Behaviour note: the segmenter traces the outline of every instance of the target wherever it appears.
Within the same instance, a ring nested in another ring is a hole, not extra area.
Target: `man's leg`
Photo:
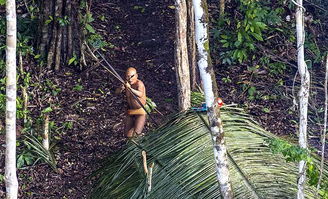
[[[134,122],[134,130],[136,134],[137,135],[141,135],[145,124],[147,115],[136,115],[136,118]]]
[[[133,137],[134,131],[135,131],[133,127],[134,119],[134,117],[129,115],[127,115],[124,122],[124,130],[125,136],[129,138]]]

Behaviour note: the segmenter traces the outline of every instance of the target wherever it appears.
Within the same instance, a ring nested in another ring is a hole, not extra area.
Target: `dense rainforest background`
[[[137,67],[140,79],[146,84],[147,94],[157,105],[157,109],[166,116],[178,112],[178,98],[176,82],[174,53],[175,31],[175,2],[171,0],[91,0],[87,1],[61,0],[44,1],[28,0],[17,0],[18,32],[18,87],[17,114],[18,118],[17,139],[18,154],[17,161],[19,184],[19,198],[87,198],[97,177],[89,176],[99,168],[105,158],[124,147],[127,140],[123,134],[123,121],[126,103],[124,96],[114,94],[115,89],[121,84],[103,67],[103,63],[93,49],[99,49],[122,76],[128,67]],[[266,129],[293,142],[297,139],[298,117],[297,92],[301,80],[297,74],[297,55],[295,25],[295,6],[292,1],[280,0],[269,1],[235,0],[227,1],[224,16],[219,17],[219,1],[209,0],[208,7],[210,18],[210,52],[219,87],[219,95],[226,104],[234,104],[241,107]],[[304,1],[305,13],[305,58],[311,74],[311,80],[308,133],[310,146],[320,151],[320,137],[323,129],[325,60],[328,50],[328,2],[324,0]],[[6,27],[5,8],[2,4],[0,8],[0,73],[1,77],[0,86],[0,197],[5,197],[4,171],[5,131],[4,127],[5,95],[5,39]],[[36,146],[42,141],[42,134],[46,125],[50,133],[50,153]],[[151,113],[159,124],[165,120],[159,113]],[[146,127],[146,131],[155,127],[150,119]]]

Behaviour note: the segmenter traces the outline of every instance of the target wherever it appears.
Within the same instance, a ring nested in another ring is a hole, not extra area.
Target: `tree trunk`
[[[78,19],[79,9],[79,3],[74,1],[68,0],[65,1],[61,0],[50,0],[45,3],[40,2],[42,12],[39,17],[41,22],[40,23],[41,28],[39,28],[40,32],[40,36],[39,49],[41,55],[46,58],[46,66],[50,69],[60,70],[60,67],[67,65],[69,60],[75,55],[76,60],[80,60],[81,48],[81,43],[80,39],[82,34],[80,20]],[[73,27],[76,27],[76,31],[73,30]],[[67,16],[68,19],[63,18]]]
[[[219,8],[220,6],[219,12],[220,16],[224,16],[223,15],[225,11],[225,0],[220,0]]]
[[[27,119],[28,100],[27,87],[27,85],[23,82],[22,86],[21,84],[23,103],[23,107],[24,117],[23,119],[24,127],[26,127]],[[23,66],[23,63],[22,52],[19,52],[19,66],[20,74],[23,80],[25,77],[26,79],[24,70]]]
[[[299,144],[301,148],[307,149],[307,120],[308,102],[309,94],[310,76],[308,71],[307,66],[304,60],[304,42],[305,38],[304,27],[304,18],[303,14],[304,10],[303,5],[303,0],[297,0],[296,17],[296,22],[297,42],[298,56],[297,54],[298,62],[298,68],[301,79],[301,85],[299,93],[300,104],[299,139]],[[298,186],[297,199],[304,199],[304,188],[306,180],[306,161],[303,160],[299,162],[299,173]]]
[[[195,32],[194,10],[193,5],[191,0],[187,0],[188,20],[188,28],[187,33],[188,37],[188,54],[190,70],[191,84],[191,90],[196,90],[196,86],[198,83],[199,78],[199,74],[197,74],[196,54]]]
[[[189,109],[191,105],[190,90],[190,80],[189,63],[188,59],[187,36],[187,11],[186,0],[176,0],[176,41],[175,52],[176,72],[178,92],[179,104],[179,109],[182,111]]]
[[[6,3],[7,32],[7,36],[6,65],[6,76],[7,80],[6,87],[6,147],[5,170],[6,196],[7,199],[16,199],[18,191],[18,183],[16,173],[16,88],[16,41],[17,37],[16,22],[16,9],[15,0],[7,0]]]
[[[206,104],[208,108],[207,113],[211,129],[211,133],[213,144],[214,155],[215,157],[217,178],[219,182],[222,198],[227,199],[233,198],[232,190],[230,181],[228,165],[227,154],[227,149],[225,145],[224,134],[222,123],[220,116],[220,112],[216,102],[215,97],[217,97],[217,88],[216,81],[213,69],[210,61],[209,50],[208,25],[208,14],[206,0],[193,0],[193,3],[195,11],[195,22],[196,40],[198,52],[198,64],[200,75],[203,85],[205,96]]]
[[[50,146],[49,142],[50,144],[49,139],[49,114],[47,113],[45,113],[44,122],[44,131],[42,136],[43,138],[42,143],[44,148],[48,151],[49,151],[49,144]]]
[[[322,142],[321,140],[322,145],[321,154],[320,171],[320,174],[317,187],[318,191],[320,188],[320,186],[323,175],[324,164],[325,156],[325,145],[326,137],[327,123],[327,119],[328,111],[327,113],[328,105],[328,54],[326,57],[326,63],[325,68],[326,66],[325,79],[324,89],[325,91],[325,100],[324,117],[324,125],[323,132],[321,136]]]

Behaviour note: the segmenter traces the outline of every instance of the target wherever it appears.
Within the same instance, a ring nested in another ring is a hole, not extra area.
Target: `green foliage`
[[[154,110],[155,110],[157,106],[155,102],[154,102],[149,98],[147,96],[146,101],[146,103],[145,108],[148,113],[150,113]]]
[[[84,29],[83,33],[85,36],[87,43],[96,49],[101,49],[110,45],[105,41],[104,41],[103,37],[97,33],[96,32],[96,31],[92,25],[93,20],[94,21],[93,15],[87,8],[86,10],[86,14],[84,15],[80,15],[80,16],[82,23],[82,27],[84,27]],[[73,62],[75,66],[77,61],[77,60],[76,56],[74,56],[69,60],[68,64],[71,65]],[[84,4],[80,4],[83,5],[85,5],[80,7],[83,8],[87,7],[86,1]],[[103,18],[104,20],[106,19],[104,18]]]
[[[287,67],[285,63],[277,62],[273,61],[269,58],[270,57],[264,56],[259,59],[259,63],[262,67],[267,68],[268,72],[269,70],[269,75],[273,76],[276,75],[284,74],[285,70],[286,72]]]
[[[68,65],[72,65],[72,63],[75,67],[78,63],[78,59],[75,53],[74,52],[73,57],[71,57],[68,61]]]
[[[64,16],[63,18],[59,18],[57,19],[60,26],[65,26],[69,24],[70,22],[68,16]]]
[[[35,137],[31,135],[26,135],[28,136],[24,136],[24,144],[25,144],[27,148],[29,153],[32,154],[33,157],[36,158],[36,162],[40,160],[43,162],[47,163],[52,169],[56,170],[56,161],[54,158],[52,153],[44,148],[42,145],[42,143]],[[35,159],[30,159],[30,163],[33,160]]]
[[[0,174],[0,183],[4,182],[4,175]]]
[[[7,0],[0,0],[0,5],[5,5],[6,1]]]
[[[308,150],[287,142],[287,141],[280,139],[269,139],[265,140],[269,143],[269,146],[271,150],[274,154],[281,153],[285,158],[287,162],[298,162],[302,160],[307,162],[307,169],[306,173],[308,180],[307,182],[310,186],[317,187],[319,180],[320,172],[319,168],[318,163],[315,158]],[[328,196],[328,181],[327,176],[324,176],[324,180],[321,185],[321,189],[319,193],[323,198],[327,198]]]
[[[283,155],[286,159],[287,162],[298,162],[302,160],[307,160],[309,154],[307,150],[299,147],[299,146],[292,144],[291,144],[286,141],[279,139],[269,139],[267,141],[272,152],[276,154],[279,153],[283,154]]]
[[[253,100],[255,99],[255,94],[256,96],[257,91],[255,86],[252,86],[247,89],[248,95],[248,99]]]
[[[43,91],[50,93],[54,96],[58,95],[59,92],[61,92],[61,88],[59,87],[60,86],[54,83],[49,79],[47,79],[43,85],[42,87]]]
[[[50,106],[42,110],[42,112],[43,114],[52,112],[53,111],[51,107]]]
[[[282,21],[281,17],[280,17],[284,10],[283,8],[279,8],[273,9],[267,2],[252,0],[240,0],[237,8],[238,10],[238,17],[234,16],[229,16],[229,13],[225,16],[218,19],[215,26],[213,30],[214,39],[221,44],[219,45],[213,45],[217,48],[220,48],[220,56],[224,64],[232,64],[236,61],[242,63],[250,57],[251,53],[256,50],[256,43],[264,41],[265,34],[267,30],[272,29],[274,26],[281,25]],[[222,53],[222,47],[225,50]],[[232,27],[230,29],[226,27]]]
[[[46,26],[47,25],[51,23],[52,21],[53,23],[53,17],[52,16],[48,16],[50,17],[46,20],[45,21]]]
[[[79,84],[76,84],[73,88],[73,90],[78,91],[82,91],[83,90],[83,86]]]
[[[36,158],[32,153],[27,151],[24,151],[20,153],[17,158],[17,168],[20,169],[24,167],[25,166],[29,166],[33,165],[36,160]]]
[[[232,81],[228,75],[227,77],[223,77],[222,80],[224,83],[231,83]]]
[[[93,47],[97,49],[99,49],[103,48],[107,46],[109,46],[109,44],[105,41],[104,40],[102,36],[98,34],[92,34],[87,38],[87,42]]]
[[[191,91],[191,106],[193,107],[201,105],[205,100],[204,95],[202,92],[197,92],[193,91],[192,93]]]

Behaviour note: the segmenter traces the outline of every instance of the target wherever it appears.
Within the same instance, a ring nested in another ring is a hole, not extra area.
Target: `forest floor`
[[[20,187],[19,198],[63,198],[75,199],[86,198],[90,192],[94,179],[89,177],[91,173],[99,168],[103,159],[107,157],[124,146],[126,139],[123,135],[123,124],[125,105],[124,95],[115,95],[114,91],[121,84],[102,67],[98,66],[87,72],[78,72],[69,68],[65,68],[58,73],[45,73],[38,81],[44,81],[48,79],[61,89],[53,103],[56,107],[54,113],[50,115],[50,120],[55,121],[57,126],[63,126],[69,122],[73,122],[73,128],[63,128],[55,139],[55,145],[53,149],[57,163],[58,173],[54,172],[47,164],[39,164],[18,169],[19,183]],[[108,60],[123,77],[126,68],[135,66],[138,70],[139,77],[145,84],[148,96],[158,105],[158,109],[166,116],[177,111],[177,92],[174,67],[175,13],[173,0],[142,0],[138,1],[118,0],[109,1],[95,0],[91,10],[96,20],[93,24],[95,28],[113,48],[105,53]],[[226,104],[240,104],[266,129],[278,135],[286,135],[295,134],[298,120],[297,112],[292,109],[293,103],[290,96],[290,90],[283,86],[276,86],[276,79],[265,76],[255,76],[247,73],[244,65],[222,68],[216,66],[220,95]],[[265,99],[249,100],[249,96],[240,87],[239,83],[250,79],[255,83],[264,95],[277,96],[269,100]],[[0,133],[0,173],[4,174],[4,135]],[[286,85],[290,86],[296,72],[296,68],[291,68],[285,78]],[[40,104],[36,98],[30,102],[35,112],[39,111],[44,108],[46,104]],[[0,198],[4,197],[5,190],[3,181],[1,181]],[[160,122],[165,119],[157,114],[152,115]],[[221,77],[229,77],[231,81],[223,81]],[[149,121],[146,130],[152,127],[151,121]],[[106,16],[104,20],[99,19],[102,15]],[[83,89],[73,89],[78,85]],[[216,6],[209,4],[213,10]],[[42,96],[41,92],[36,96]],[[282,97],[282,93],[288,94]]]

